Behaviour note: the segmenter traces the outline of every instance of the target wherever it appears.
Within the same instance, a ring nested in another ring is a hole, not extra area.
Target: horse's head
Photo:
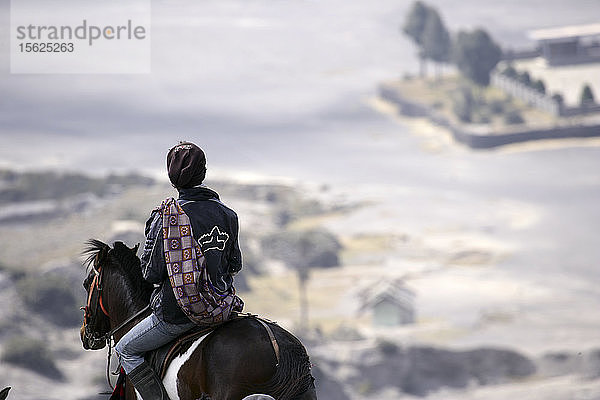
[[[104,348],[106,344],[107,335],[110,330],[110,319],[107,312],[105,312],[104,302],[102,296],[104,275],[103,268],[107,263],[111,249],[108,245],[97,240],[90,240],[87,248],[84,253],[89,255],[85,264],[89,267],[89,271],[88,275],[84,281],[83,285],[87,293],[87,304],[81,308],[84,312],[84,317],[80,332],[81,339],[84,349],[89,349],[96,350]]]
[[[111,330],[111,323],[116,324],[130,311],[126,308],[131,304],[133,296],[139,298],[141,292],[147,299],[148,288],[141,278],[140,261],[136,255],[137,247],[129,248],[121,242],[115,242],[112,249],[109,245],[97,240],[89,240],[88,246],[84,252],[88,257],[85,263],[89,269],[88,275],[82,284],[87,292],[87,304],[81,308],[84,312],[84,319],[80,331],[81,341],[85,349],[99,350],[105,347]],[[136,290],[136,293],[129,293]]]

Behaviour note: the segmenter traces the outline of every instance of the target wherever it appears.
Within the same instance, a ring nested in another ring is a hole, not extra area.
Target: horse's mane
[[[87,246],[84,251],[83,254],[88,256],[84,262],[88,272],[93,268],[100,266],[108,271],[118,270],[126,278],[124,283],[129,289],[130,293],[134,300],[149,303],[150,296],[153,286],[143,279],[141,268],[141,260],[136,256],[137,246],[131,248],[127,247],[123,242],[119,241],[114,242],[112,249],[108,244],[96,239],[91,239],[86,242]]]

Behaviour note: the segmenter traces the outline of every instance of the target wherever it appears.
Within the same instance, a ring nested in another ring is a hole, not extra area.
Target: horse
[[[202,338],[198,339],[172,361],[164,374],[163,383],[171,399],[190,400],[196,399],[225,400],[239,400],[251,395],[260,393],[278,400],[316,400],[317,396],[308,355],[304,346],[295,336],[275,323],[249,317],[232,319],[218,326]],[[121,242],[115,242],[112,247],[98,240],[88,240],[84,254],[89,256],[84,264],[90,270],[83,284],[88,296],[87,306],[82,307],[85,316],[79,333],[84,349],[99,350],[109,344],[109,361],[111,344],[117,343],[124,334],[150,313],[149,304],[153,286],[143,279],[140,259],[136,256],[137,246],[130,248]],[[125,397],[129,400],[138,398],[132,385],[127,380]]]
[[[7,387],[0,391],[0,400],[5,400],[7,397],[11,388],[12,387]]]

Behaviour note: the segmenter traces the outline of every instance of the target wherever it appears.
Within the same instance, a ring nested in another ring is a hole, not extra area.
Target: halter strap
[[[100,307],[102,311],[106,316],[110,318],[110,317],[103,303],[102,294],[102,288],[99,283],[100,276],[101,272],[101,267],[97,270],[94,268],[95,275],[89,290],[87,304],[88,309],[91,308],[91,301],[94,289],[97,288],[98,294],[98,302]]]
[[[107,311],[104,306],[103,301],[102,294],[103,293],[99,292],[99,301],[100,307],[102,311],[106,316],[110,318],[110,317]]]

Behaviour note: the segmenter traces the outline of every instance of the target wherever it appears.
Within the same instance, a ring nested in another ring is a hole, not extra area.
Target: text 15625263
[[[19,43],[19,48],[20,52],[24,52],[29,53],[33,52],[36,53],[57,53],[74,52],[75,48],[73,42],[65,43],[59,43],[57,42],[53,43],[49,42],[35,43],[25,42],[27,43]]]

